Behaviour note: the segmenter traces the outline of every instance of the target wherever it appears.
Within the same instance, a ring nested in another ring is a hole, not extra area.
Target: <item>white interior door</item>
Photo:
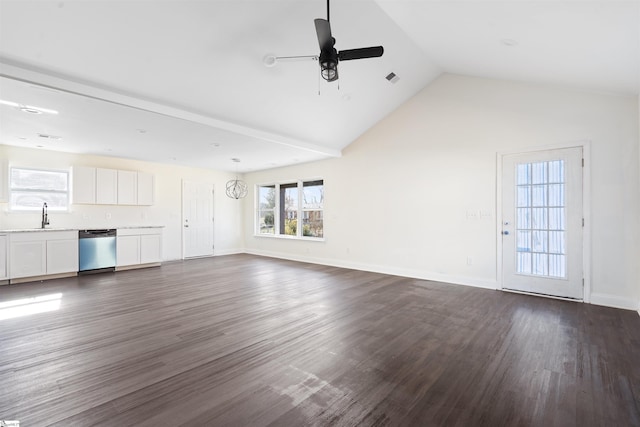
[[[583,176],[582,147],[571,148],[507,155],[502,156],[502,246],[503,288],[534,293],[578,299],[583,299],[583,243],[582,182]]]
[[[214,234],[213,225],[213,184],[183,181],[182,197],[183,245],[183,258],[209,256],[213,255],[213,238]]]

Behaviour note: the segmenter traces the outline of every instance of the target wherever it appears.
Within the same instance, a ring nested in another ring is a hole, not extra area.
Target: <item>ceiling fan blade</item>
[[[335,43],[335,39],[331,36],[331,29],[329,21],[322,19],[315,19],[314,21],[319,44],[321,51],[329,50],[333,49]]]
[[[338,58],[340,61],[349,60],[371,58],[375,57],[379,57],[383,55],[384,50],[382,46],[378,46],[374,47],[361,48],[355,49],[343,50],[338,53]]]

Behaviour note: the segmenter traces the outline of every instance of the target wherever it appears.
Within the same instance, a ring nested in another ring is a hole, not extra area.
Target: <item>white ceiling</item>
[[[382,58],[340,62],[340,84],[321,82],[317,62],[310,60],[280,62],[274,67],[265,67],[264,56],[317,55],[319,50],[312,19],[326,16],[325,1],[198,1],[194,0],[156,1],[16,1],[0,0],[0,99],[58,110],[59,115],[30,115],[0,104],[0,143],[83,153],[99,154],[233,171],[237,166],[229,159],[240,158],[239,171],[257,170],[341,155],[340,151],[443,72],[565,86],[633,96],[638,94],[640,75],[640,1],[464,1],[342,0],[332,2],[331,19],[337,50],[383,44],[385,52]],[[384,77],[393,70],[401,79],[394,85]],[[53,141],[36,136],[39,132],[63,137]]]

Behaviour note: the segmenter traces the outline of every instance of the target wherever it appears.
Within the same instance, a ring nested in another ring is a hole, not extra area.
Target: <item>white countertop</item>
[[[3,233],[21,233],[26,232],[61,231],[71,231],[103,229],[121,229],[152,228],[165,228],[161,225],[143,225],[141,226],[129,226],[107,227],[94,227],[72,228],[57,228],[53,227],[45,228],[34,228],[14,229],[10,229],[0,230],[0,234]]]

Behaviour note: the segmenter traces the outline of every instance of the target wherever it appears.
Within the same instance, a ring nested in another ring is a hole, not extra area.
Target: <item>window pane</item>
[[[550,184],[549,187],[549,206],[564,206],[564,184]]]
[[[564,217],[564,208],[549,208],[549,229],[554,230],[565,230]]]
[[[320,181],[304,182],[303,185],[303,209],[322,209],[323,207],[324,196],[323,187],[323,182],[321,179]]]
[[[532,229],[547,229],[547,208],[532,208]]]
[[[523,274],[531,274],[532,264],[532,254],[527,252],[517,252],[517,272]]]
[[[323,211],[319,210],[313,211],[303,211],[303,228],[302,232],[303,236],[312,237],[323,237]]]
[[[273,209],[275,206],[275,185],[270,186],[263,186],[259,187],[259,209]]]
[[[264,211],[259,211],[259,232],[262,234],[274,234],[275,232],[274,219],[275,221],[274,214],[274,210],[268,210]]]
[[[534,252],[548,252],[548,235],[547,231],[532,231],[532,247]]]
[[[549,252],[556,254],[565,254],[565,233],[562,231],[549,231]]]
[[[531,164],[518,164],[517,167],[517,184],[520,185],[527,184],[531,184]]]
[[[67,193],[59,193],[37,192],[31,191],[27,192],[13,191],[12,190],[10,200],[12,208],[16,209],[33,210],[39,210],[43,208],[43,204],[47,203],[48,210],[67,210],[68,204],[68,197]]]
[[[547,185],[536,185],[532,187],[532,206],[547,206]]]
[[[289,184],[284,184],[280,185],[280,216],[281,220],[280,227],[280,234],[293,236],[297,235],[298,200],[298,190],[297,183],[293,183]]]
[[[11,181],[10,183],[11,189],[20,190],[33,190],[56,191],[66,192],[68,189],[68,173],[57,171],[46,171],[27,169],[11,168]]]
[[[532,252],[531,237],[531,231],[517,231],[517,252]]]
[[[539,163],[531,163],[532,171],[532,183],[535,184],[547,183],[547,162],[541,162]]]
[[[531,229],[531,208],[517,208],[517,229]]]
[[[548,254],[533,253],[532,274],[535,275],[544,275],[544,276],[548,275]]]
[[[517,187],[517,206],[520,207],[526,207],[531,206],[531,187],[529,186],[521,186]]]
[[[564,160],[555,160],[557,161],[552,161],[548,163],[549,173],[548,181],[551,183],[564,183]]]

